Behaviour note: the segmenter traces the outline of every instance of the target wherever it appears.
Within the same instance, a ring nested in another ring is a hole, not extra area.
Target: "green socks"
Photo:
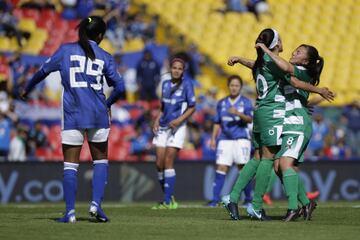
[[[294,210],[298,208],[298,200],[299,178],[297,173],[294,169],[290,168],[283,172],[283,181],[285,190],[288,200],[288,209],[290,209]]]
[[[260,161],[261,160],[255,160],[253,157],[243,168],[240,172],[235,184],[230,194],[230,201],[236,203],[238,203],[241,193],[246,186],[253,178],[258,168]]]
[[[306,193],[304,186],[304,182],[303,181],[298,174],[298,199],[300,203],[304,206],[310,203],[310,201],[307,196]]]
[[[277,178],[277,176],[274,169],[271,172],[271,173],[268,185],[266,191],[266,193],[270,193],[271,192],[275,182]]]
[[[273,168],[274,159],[263,159],[265,158],[261,159],[261,160],[257,170],[256,173],[255,180],[256,178],[255,190],[252,205],[253,203],[253,208],[256,210],[260,210],[262,209],[263,201],[263,196],[265,193],[267,189],[271,173],[271,172]]]

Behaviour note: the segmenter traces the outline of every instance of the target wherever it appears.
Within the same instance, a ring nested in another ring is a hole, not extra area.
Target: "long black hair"
[[[313,83],[312,84],[316,86],[319,84],[320,80],[320,75],[322,71],[324,64],[324,59],[319,55],[318,50],[314,47],[310,45],[304,44],[303,44],[298,47],[305,47],[307,50],[308,62],[309,63],[303,66],[309,71],[309,74],[312,79],[313,79]]]
[[[99,35],[104,35],[106,30],[106,24],[102,18],[97,16],[91,16],[87,18],[85,18],[81,21],[77,27],[78,29],[78,34],[79,38],[78,42],[83,50],[84,50],[86,57],[91,59],[92,60],[96,59],[95,58],[95,54],[89,42],[89,40],[97,41],[98,44],[99,42]]]
[[[267,47],[269,48],[275,36],[275,34],[274,30],[273,30],[269,28],[262,30],[257,39],[255,43],[262,43]],[[256,49],[257,53],[257,58],[254,65],[252,69],[252,74],[255,81],[256,81],[256,71],[257,69],[262,67],[264,63],[263,57],[264,55],[264,51],[260,48],[258,48]]]

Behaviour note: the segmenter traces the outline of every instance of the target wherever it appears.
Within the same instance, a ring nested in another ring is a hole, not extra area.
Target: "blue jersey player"
[[[86,134],[94,164],[92,187],[92,200],[89,213],[100,222],[107,222],[108,219],[102,210],[101,206],[108,174],[108,164],[107,153],[110,122],[109,111],[110,107],[119,97],[124,90],[124,83],[117,71],[113,57],[97,45],[102,41],[106,28],[106,24],[100,17],[92,16],[81,21],[78,27],[79,41],[74,43],[64,44],[56,51],[54,55],[45,62],[41,68],[33,77],[27,85],[22,95],[25,98],[37,83],[41,81],[52,72],[59,71],[63,88],[62,99],[62,130],[61,134],[64,159],[63,186],[66,209],[65,216],[57,221],[62,222],[75,222],[75,200],[77,188],[77,171],[79,164],[79,158],[85,134]],[[102,90],[105,78],[108,85],[115,88],[107,100]]]
[[[156,147],[156,154],[157,158],[156,163],[159,182],[164,193],[163,201],[158,205],[154,206],[153,209],[173,209],[177,208],[177,204],[173,198],[174,189],[176,174],[173,164],[178,152],[183,146],[186,130],[186,122],[195,110],[195,97],[192,82],[183,78],[185,67],[185,62],[179,58],[174,58],[171,62],[170,67],[171,75],[171,79],[163,82],[162,86],[161,109],[160,113],[154,121],[153,130],[155,135],[153,143]]]
[[[241,95],[242,79],[237,75],[233,75],[228,78],[229,95],[218,102],[215,116],[212,136],[210,146],[214,149],[216,148],[216,139],[218,142],[217,146],[216,161],[217,166],[215,178],[213,185],[213,199],[209,202],[208,206],[213,207],[217,206],[220,201],[220,195],[228,168],[232,166],[233,163],[237,164],[239,171],[249,161],[251,151],[250,130],[248,125],[252,123],[253,107],[251,100],[246,97]],[[251,185],[249,183],[245,190],[245,203],[250,203],[252,199],[251,196]]]

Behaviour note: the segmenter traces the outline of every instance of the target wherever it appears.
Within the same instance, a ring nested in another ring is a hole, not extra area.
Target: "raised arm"
[[[335,96],[335,95],[332,91],[325,87],[321,88],[315,86],[300,80],[295,77],[291,76],[290,83],[292,86],[298,89],[301,89],[312,93],[316,93],[320,95],[321,95],[321,97],[330,102],[334,100]]]
[[[264,52],[270,56],[270,57],[279,68],[283,71],[289,73],[293,75],[294,73],[294,69],[293,65],[289,63],[289,62],[277,55],[272,52],[262,43],[258,43],[254,46],[257,48],[261,48]]]
[[[252,69],[255,63],[255,61],[253,60],[248,59],[240,57],[234,56],[233,56],[229,58],[228,63],[229,66],[233,66],[237,63],[242,64],[242,65],[251,69]]]

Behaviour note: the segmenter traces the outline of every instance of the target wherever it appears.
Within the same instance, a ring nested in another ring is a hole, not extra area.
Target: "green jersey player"
[[[237,179],[230,196],[224,196],[222,200],[226,209],[229,211],[230,215],[233,219],[239,219],[237,204],[242,190],[249,183],[256,173],[256,182],[254,200],[253,200],[255,216],[262,220],[269,220],[262,208],[262,199],[267,187],[275,155],[280,148],[281,144],[281,130],[285,115],[285,98],[280,83],[285,81],[287,73],[280,70],[268,54],[265,54],[262,49],[257,49],[258,57],[256,61],[249,60],[244,58],[234,57],[230,58],[228,64],[232,66],[237,62],[252,69],[257,88],[258,95],[254,117],[254,126],[253,141],[255,149],[254,158],[247,163]],[[269,48],[273,55],[278,55],[282,50],[282,44],[278,33],[272,29],[265,29],[260,34],[255,43],[262,43]],[[305,84],[300,82],[298,87],[309,87]]]
[[[286,194],[288,198],[288,210],[284,220],[289,221],[295,220],[299,214],[297,203],[299,200],[303,206],[302,211],[303,211],[305,220],[310,220],[312,211],[316,208],[316,203],[309,200],[306,196],[303,184],[297,173],[299,163],[303,162],[304,156],[304,152],[310,140],[312,133],[312,121],[307,107],[308,103],[309,91],[314,90],[310,87],[307,91],[295,88],[285,82],[284,88],[285,98],[285,117],[283,127],[281,148],[276,157],[280,159],[279,164]],[[324,61],[322,57],[320,57],[316,48],[312,46],[303,44],[298,47],[293,53],[289,63],[284,60],[277,55],[273,54],[264,44],[257,44],[256,48],[261,48],[264,52],[268,54],[281,69],[292,76],[286,79],[290,81],[295,77],[302,81],[312,85],[318,85]],[[329,101],[333,99],[334,95],[325,88],[323,92],[322,96]]]

